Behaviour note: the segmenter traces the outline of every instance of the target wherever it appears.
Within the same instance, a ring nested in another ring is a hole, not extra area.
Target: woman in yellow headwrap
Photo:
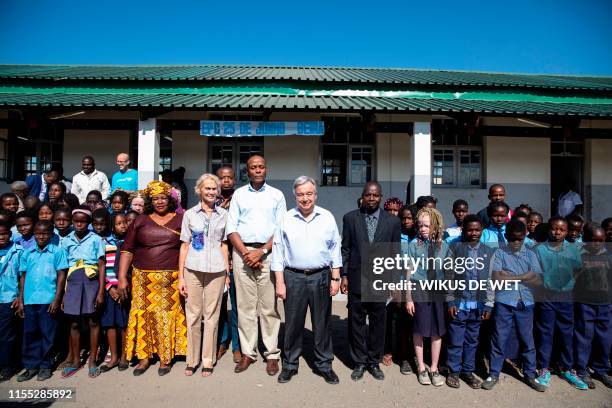
[[[175,355],[185,355],[187,347],[185,313],[177,287],[178,279],[178,266],[182,215],[176,213],[177,204],[171,196],[171,185],[160,181],[152,181],[144,191],[145,203],[144,215],[138,217],[129,227],[119,260],[118,287],[121,298],[125,301],[129,300],[128,289],[128,270],[132,265],[131,308],[129,314],[125,348],[128,360],[135,355],[140,361],[133,373],[137,376],[147,371],[154,353],[159,357],[161,363],[157,373],[161,376],[170,372],[170,365]]]

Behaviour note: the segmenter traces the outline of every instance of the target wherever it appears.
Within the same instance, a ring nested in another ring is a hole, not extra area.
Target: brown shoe
[[[266,370],[267,374],[271,376],[278,374],[279,370],[279,368],[278,359],[268,359],[267,361]]]
[[[234,363],[239,363],[242,358],[242,353],[239,351],[234,351],[233,354],[233,359]]]
[[[236,373],[240,373],[248,369],[249,366],[254,363],[254,360],[249,357],[245,355],[243,355],[241,360],[236,364],[234,371]]]
[[[224,345],[220,345],[217,352],[216,360],[219,361],[227,351],[228,350],[226,346]]]

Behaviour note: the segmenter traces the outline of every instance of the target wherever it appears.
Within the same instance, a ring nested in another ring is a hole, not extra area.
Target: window
[[[247,160],[253,155],[263,155],[263,147],[262,138],[254,137],[246,137],[244,138],[211,138],[212,139],[224,139],[222,140],[211,140],[209,147],[209,172],[214,174],[220,168],[224,166],[231,166],[236,173],[236,181],[240,184],[245,184],[248,182],[247,167]]]
[[[325,133],[322,139],[321,186],[338,186],[361,185],[373,178],[372,174],[374,151],[374,133],[368,130],[361,117],[334,117],[323,117],[325,125]]]
[[[452,120],[433,120],[432,125],[432,181],[434,186],[470,188],[481,188],[483,184],[482,175],[482,139],[475,129],[467,124]]]
[[[160,138],[160,157],[159,166],[158,170],[160,173],[165,170],[172,170],[172,141],[172,130],[162,131]]]

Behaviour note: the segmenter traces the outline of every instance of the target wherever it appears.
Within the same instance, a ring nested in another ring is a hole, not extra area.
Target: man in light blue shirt
[[[118,189],[130,192],[131,191],[138,191],[138,172],[134,169],[130,169],[130,159],[128,154],[124,153],[120,153],[115,160],[120,170],[113,174],[111,182],[111,193]]]
[[[257,358],[258,328],[258,316],[261,323],[262,340],[266,348],[264,355],[267,360],[266,372],[270,375],[276,375],[279,370],[278,360],[280,356],[278,345],[278,334],[280,327],[280,316],[277,309],[275,289],[270,269],[270,259],[268,255],[271,250],[273,236],[279,222],[286,212],[285,198],[281,191],[265,183],[266,165],[263,157],[255,155],[249,158],[247,165],[247,172],[250,183],[236,190],[231,201],[226,228],[226,232],[233,246],[232,258],[236,288],[238,312],[238,328],[243,357],[234,369],[236,373],[244,372]]]
[[[340,236],[333,215],[328,211],[316,205],[317,193],[315,180],[307,176],[300,176],[294,181],[293,188],[296,199],[296,207],[286,212],[281,220],[274,236],[271,269],[275,274],[277,296],[285,301],[285,327],[283,369],[278,378],[278,383],[287,383],[297,373],[299,360],[302,351],[303,323],[306,317],[307,308],[310,308],[313,329],[316,371],[330,384],[336,384],[340,381],[332,368],[333,354],[331,331],[329,326],[331,313],[331,297],[338,293],[340,282],[340,270],[342,263]]]

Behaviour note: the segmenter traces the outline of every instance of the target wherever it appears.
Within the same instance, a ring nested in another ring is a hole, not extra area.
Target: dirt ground
[[[244,373],[234,374],[230,352],[219,361],[212,376],[204,379],[198,373],[190,378],[183,376],[184,360],[175,364],[171,373],[164,377],[157,376],[157,366],[153,366],[141,377],[133,377],[131,369],[121,372],[114,370],[93,380],[89,379],[84,369],[71,378],[63,380],[56,371],[51,379],[43,383],[34,380],[24,383],[11,382],[0,384],[0,399],[5,401],[9,389],[22,388],[49,388],[76,387],[76,402],[55,402],[51,406],[82,407],[196,407],[200,406],[207,407],[366,407],[372,408],[416,406],[420,408],[429,407],[539,407],[612,407],[612,391],[597,381],[597,390],[579,391],[554,375],[549,390],[543,394],[533,391],[509,373],[503,373],[496,388],[492,391],[472,390],[463,382],[458,390],[447,387],[420,386],[415,375],[405,376],[400,374],[399,366],[385,367],[381,365],[386,377],[384,381],[374,380],[367,372],[361,381],[355,382],[351,380],[347,344],[347,326],[345,301],[334,301],[333,306],[333,334],[335,355],[334,368],[340,379],[340,385],[328,385],[310,369],[308,362],[312,360],[312,336],[308,317],[306,326],[304,342],[306,359],[302,359],[298,375],[288,384],[278,384],[275,377],[268,376],[265,372],[265,365],[261,359]],[[25,404],[3,403],[4,406],[49,406],[32,401]]]

